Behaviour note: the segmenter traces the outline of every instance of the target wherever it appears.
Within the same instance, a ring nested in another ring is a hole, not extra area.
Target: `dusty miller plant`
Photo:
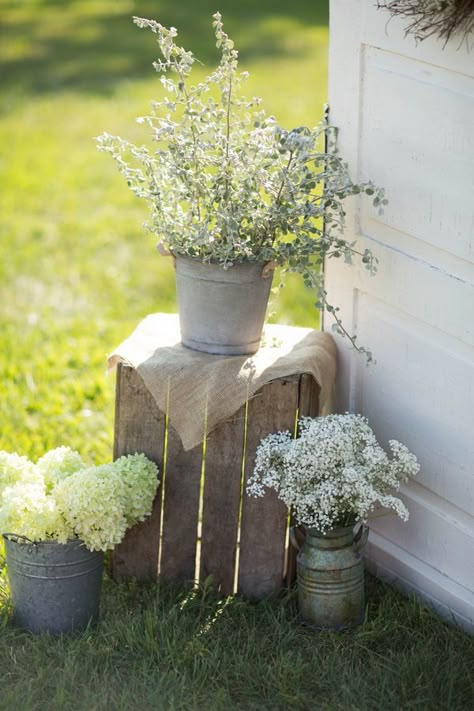
[[[146,227],[159,238],[159,248],[172,253],[220,263],[225,267],[244,261],[272,262],[288,271],[300,272],[307,286],[314,288],[317,294],[316,306],[333,314],[335,332],[348,336],[354,346],[371,360],[370,352],[355,344],[355,337],[346,332],[339,315],[339,308],[328,303],[321,267],[326,258],[360,259],[370,273],[376,272],[376,259],[370,250],[359,251],[355,243],[344,239],[344,198],[363,192],[372,196],[374,205],[380,208],[386,202],[382,191],[369,182],[356,185],[351,179],[347,167],[335,149],[335,130],[323,122],[314,128],[298,127],[291,130],[282,129],[263,109],[259,98],[244,98],[241,87],[249,74],[238,71],[238,54],[232,41],[224,31],[220,13],[213,15],[217,47],[222,51],[218,67],[199,83],[191,83],[191,71],[196,60],[193,54],[176,44],[177,31],[150,20],[135,17],[134,22],[141,28],[149,28],[155,33],[163,58],[154,63],[166,95],[152,104],[150,113],[136,120],[149,127],[153,146],[137,145],[106,132],[97,139],[99,149],[112,154],[133,193],[148,203],[151,215]],[[324,151],[324,135],[330,148]]]

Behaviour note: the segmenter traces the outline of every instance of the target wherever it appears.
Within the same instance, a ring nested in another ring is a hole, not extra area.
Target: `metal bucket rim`
[[[173,261],[177,278],[186,278],[195,281],[215,282],[222,283],[227,287],[233,283],[243,285],[248,283],[266,285],[271,284],[274,270],[271,262],[261,260],[236,262],[230,265],[217,261],[211,262],[192,257],[180,256]]]
[[[188,260],[195,263],[200,263],[206,266],[220,266],[224,268],[226,263],[218,259],[204,259],[200,257],[191,256],[186,254],[176,253],[172,253],[173,257],[178,260]],[[254,259],[246,258],[248,259],[236,260],[230,260],[232,263],[226,268],[229,269],[241,265],[260,265],[264,266],[270,263],[270,260],[264,260],[256,258]]]
[[[54,544],[59,545],[64,545],[64,546],[76,543],[87,548],[85,544],[81,539],[77,538],[71,538],[66,541],[66,543],[63,543],[55,539],[48,539],[39,541],[35,541],[27,538],[27,537],[20,534],[8,533],[2,533],[2,537],[9,543],[13,543],[19,546],[32,546],[30,545],[38,546]],[[13,536],[24,539],[23,541],[18,541],[8,537]]]

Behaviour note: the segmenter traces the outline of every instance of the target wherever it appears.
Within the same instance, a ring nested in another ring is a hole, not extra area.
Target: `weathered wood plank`
[[[162,469],[165,416],[158,408],[139,375],[133,368],[120,364],[117,368],[114,449],[114,459],[127,454],[143,453],[158,465],[161,479]],[[157,494],[151,516],[128,531],[122,543],[113,550],[110,557],[110,568],[112,576],[117,579],[135,577],[140,580],[153,579],[157,578],[160,531],[161,486]]]
[[[299,413],[299,417],[307,416],[312,417],[318,417],[320,406],[319,402],[320,396],[320,387],[311,374],[304,373],[300,375],[299,392],[299,401],[298,405]]]
[[[201,580],[205,580],[207,576],[212,575],[216,589],[220,589],[222,594],[228,595],[233,593],[240,501],[240,495],[246,407],[242,406],[233,417],[221,423],[209,434],[206,445],[205,473],[201,543],[200,576]]]
[[[299,387],[298,409],[300,418],[306,416],[315,417],[319,415],[319,407],[320,387],[311,374],[305,373],[300,376]],[[290,543],[287,552],[285,583],[290,588],[296,579],[296,561],[297,551]],[[290,524],[293,525],[296,523],[292,517]]]
[[[160,578],[172,583],[193,583],[195,572],[197,535],[202,457],[202,444],[188,451],[184,451],[180,437],[169,422],[168,426],[166,468],[164,488],[163,529],[161,543]]]
[[[282,587],[287,523],[287,509],[274,492],[268,491],[263,498],[256,499],[248,496],[244,490],[242,509],[239,572],[238,579],[238,591],[250,599],[258,599],[275,593]],[[255,451],[262,438],[272,432],[286,430],[294,431],[296,410],[298,405],[299,376],[273,381],[265,386],[249,401],[248,410],[247,441],[245,464],[245,485],[253,470]]]

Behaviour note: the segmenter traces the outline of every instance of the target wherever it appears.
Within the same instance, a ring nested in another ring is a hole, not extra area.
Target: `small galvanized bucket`
[[[297,560],[297,579],[299,611],[303,622],[318,629],[334,629],[339,630],[361,624],[365,616],[364,565],[359,552],[367,541],[369,528],[362,525],[354,536],[354,526],[340,527],[324,534],[314,529],[307,529],[304,542],[300,549],[293,531],[291,537],[292,544],[299,549]]]
[[[180,322],[182,343],[189,348],[213,354],[228,355],[254,354],[259,348],[273,274],[274,266],[257,262],[237,263],[225,270],[220,264],[204,263],[197,259],[176,255],[175,262],[177,298]]]
[[[104,556],[102,552],[90,552],[79,539],[73,539],[64,544],[53,541],[33,543],[24,537],[7,533],[3,535],[5,541],[7,568],[10,585],[14,624],[22,629],[35,633],[48,632],[53,635],[82,630],[90,623],[96,622],[98,618]]]

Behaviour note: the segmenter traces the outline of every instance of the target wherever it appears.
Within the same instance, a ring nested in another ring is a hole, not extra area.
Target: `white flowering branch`
[[[380,506],[391,510],[404,520],[408,520],[408,512],[402,501],[391,493],[399,489],[400,484],[420,471],[416,458],[405,446],[394,440],[389,441],[392,456],[391,460],[378,443],[366,419],[360,415],[346,414],[315,418],[302,418],[299,422],[299,436],[295,439],[290,431],[271,434],[262,440],[256,452],[255,469],[248,482],[247,491],[250,496],[262,497],[267,489],[274,489],[279,497],[294,514],[299,523],[323,532],[358,521],[365,521],[371,511]]]

